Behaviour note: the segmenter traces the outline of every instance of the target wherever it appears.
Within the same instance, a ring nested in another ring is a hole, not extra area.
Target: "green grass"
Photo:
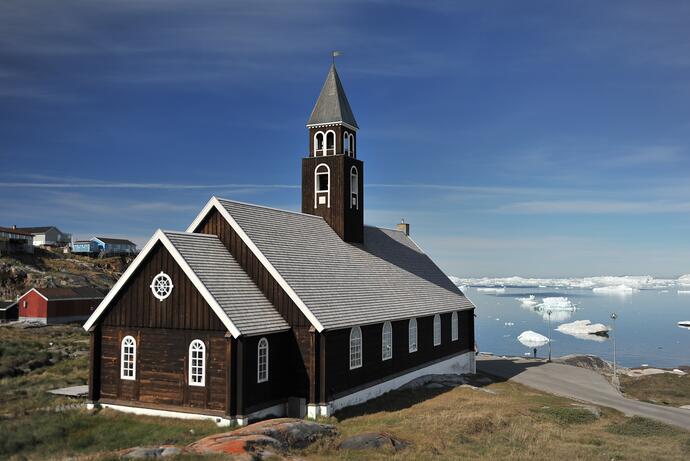
[[[562,425],[581,424],[587,424],[596,421],[598,418],[591,412],[582,408],[572,407],[551,407],[547,406],[541,408],[531,409],[532,412],[542,415]]]
[[[669,373],[665,373],[636,377],[631,377],[625,376],[621,377],[621,389],[628,397],[657,404],[675,406],[690,405],[690,375],[681,376]]]
[[[607,428],[608,432],[619,435],[637,437],[666,436],[675,436],[683,432],[680,430],[660,422],[637,416],[635,416],[621,423],[612,425]]]

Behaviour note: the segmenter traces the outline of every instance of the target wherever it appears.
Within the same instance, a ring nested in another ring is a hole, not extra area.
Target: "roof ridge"
[[[171,234],[189,236],[207,237],[214,238],[218,238],[218,236],[214,234],[198,233],[193,232],[179,231],[163,230],[161,229],[162,232],[167,235],[167,234]]]
[[[222,201],[234,203],[247,206],[266,209],[303,216],[308,217],[323,219],[321,216],[313,215],[305,213],[294,211],[277,208],[264,205],[255,204],[229,199],[219,197],[215,197],[218,201]]]

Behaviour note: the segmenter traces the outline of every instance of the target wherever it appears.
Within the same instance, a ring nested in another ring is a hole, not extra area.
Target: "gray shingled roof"
[[[422,316],[464,309],[473,308],[472,304],[420,248],[401,231],[365,226],[363,245],[344,242],[321,217],[267,208],[220,199],[218,200],[326,329],[334,329],[356,325]]]
[[[358,128],[356,121],[342,85],[334,65],[332,65],[326,79],[316,103],[313,109],[307,125],[315,125],[342,122]]]
[[[211,235],[170,232],[166,231],[165,235],[177,250],[240,332],[244,336],[290,329],[289,326],[228,251],[216,235]]]

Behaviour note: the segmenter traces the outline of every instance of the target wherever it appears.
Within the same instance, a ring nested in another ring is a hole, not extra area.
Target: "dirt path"
[[[545,392],[615,409],[629,416],[635,415],[649,418],[685,429],[690,431],[690,410],[661,406],[629,399],[620,394],[603,376],[593,371],[572,366],[541,361],[516,358],[506,358],[486,356],[479,356],[477,362],[477,370],[497,377],[514,381]]]

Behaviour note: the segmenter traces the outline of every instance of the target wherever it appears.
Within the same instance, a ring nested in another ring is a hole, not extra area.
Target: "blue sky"
[[[157,228],[184,229],[211,195],[290,209],[299,210],[300,160],[307,152],[306,122],[330,63],[330,49],[343,50],[337,65],[360,129],[357,155],[365,162],[365,221],[390,228],[403,217],[411,224],[413,237],[450,274],[461,276],[565,276],[619,274],[677,275],[690,272],[690,4],[686,2],[562,2],[254,1],[250,2],[133,0],[59,1],[4,0],[0,10],[0,225],[56,225],[78,237],[97,235],[129,237],[142,245]]]

